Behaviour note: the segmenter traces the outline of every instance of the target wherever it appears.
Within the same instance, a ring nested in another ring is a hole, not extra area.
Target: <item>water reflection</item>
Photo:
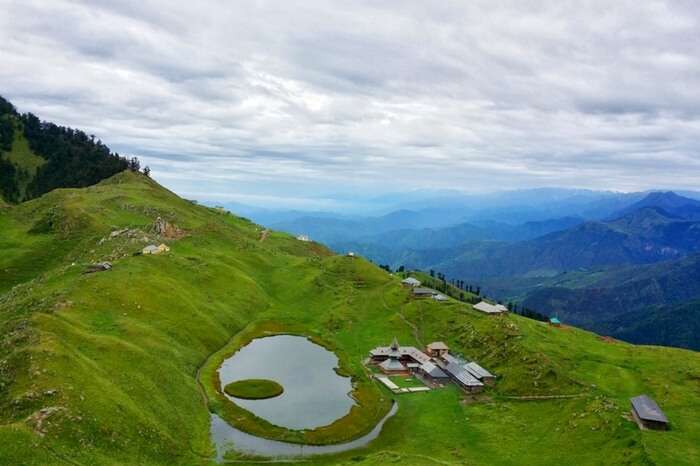
[[[238,405],[273,424],[291,429],[311,429],[329,424],[347,414],[355,403],[350,396],[352,389],[351,378],[339,376],[334,370],[338,365],[338,359],[335,354],[303,337],[291,335],[279,335],[255,339],[226,360],[219,369],[221,388],[234,381],[253,378],[269,379],[280,383],[284,389],[283,394],[274,398],[259,400],[245,400],[225,395]]]

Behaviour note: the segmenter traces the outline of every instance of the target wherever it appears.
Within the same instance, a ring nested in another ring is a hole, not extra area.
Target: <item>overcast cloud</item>
[[[695,1],[412,1],[390,2],[366,1],[124,1],[0,0],[0,92],[22,111],[30,111],[47,120],[87,130],[121,153],[140,156],[158,180],[187,197],[272,202],[280,195],[299,201],[324,193],[373,192],[419,188],[454,188],[475,191],[513,187],[568,186],[625,190],[656,188],[698,188],[700,181],[700,9]]]

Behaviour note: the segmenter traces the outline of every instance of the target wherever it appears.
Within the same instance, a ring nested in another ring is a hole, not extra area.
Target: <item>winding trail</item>
[[[503,395],[498,397],[500,398],[514,400],[521,400],[525,401],[532,400],[540,400],[563,399],[567,399],[578,398],[589,395],[589,393],[578,393],[580,394],[560,395],[533,395],[513,396]]]

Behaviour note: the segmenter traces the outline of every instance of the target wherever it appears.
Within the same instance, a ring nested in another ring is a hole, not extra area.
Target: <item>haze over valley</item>
[[[198,465],[287,463],[354,466],[561,465],[698,466],[700,454],[700,15],[695,2],[682,0],[440,2],[306,1],[0,0],[0,465]]]

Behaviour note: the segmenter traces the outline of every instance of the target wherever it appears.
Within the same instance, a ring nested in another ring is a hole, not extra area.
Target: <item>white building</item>
[[[507,313],[508,309],[504,306],[500,304],[492,304],[485,301],[482,301],[472,307],[477,310],[483,312],[487,314],[498,314]]]

